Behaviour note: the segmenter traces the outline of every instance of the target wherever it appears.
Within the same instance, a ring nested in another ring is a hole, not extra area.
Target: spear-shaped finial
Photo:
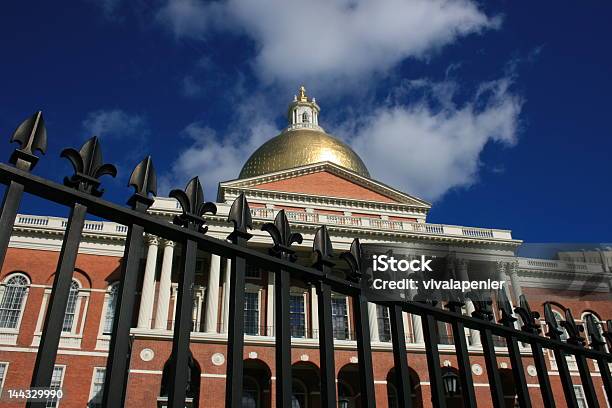
[[[576,345],[583,346],[586,340],[579,334],[584,331],[584,327],[581,324],[577,324],[572,315],[571,311],[568,307],[565,311],[565,321],[561,321],[561,326],[565,329],[568,334],[568,338],[567,342]]]
[[[215,204],[211,202],[205,202],[202,186],[197,176],[189,181],[184,191],[179,189],[175,189],[170,192],[169,196],[176,199],[182,207],[183,214],[176,216],[174,220],[175,224],[204,233],[206,233],[208,227],[204,227],[206,220],[202,217],[206,213],[216,214],[217,208]]]
[[[527,300],[524,294],[521,294],[519,298],[519,306],[515,308],[515,312],[519,315],[523,323],[522,330],[528,332],[535,334],[539,333],[540,329],[539,318],[540,316],[538,312],[532,312],[529,305]]]
[[[9,160],[13,164],[18,168],[25,171],[30,171],[35,165],[39,159],[35,154],[37,151],[44,155],[47,148],[47,134],[41,110],[32,116],[21,123],[10,138],[10,142],[17,142],[20,147],[13,152]]]
[[[505,290],[502,289],[497,292],[497,301],[498,309],[501,311],[502,315],[498,322],[507,326],[511,327],[517,319],[512,315],[512,307]]]
[[[546,334],[549,337],[554,340],[561,340],[561,335],[565,332],[559,327],[559,323],[553,311],[550,303],[544,303],[544,315],[546,323],[548,330]]]
[[[321,225],[316,231],[313,243],[313,251],[315,254],[315,261],[314,266],[322,271],[325,268],[329,268],[334,266],[336,264],[332,261],[333,253],[333,248],[331,240],[327,229],[325,225]]]
[[[149,198],[148,194],[157,195],[157,183],[156,174],[151,157],[152,156],[147,156],[135,167],[129,179],[128,186],[134,187],[135,192],[129,200],[128,204],[135,206],[138,201],[145,204],[147,209],[153,203],[153,199]]]
[[[234,231],[227,237],[234,243],[238,237],[249,239],[253,236],[247,230],[253,228],[252,216],[250,211],[249,204],[243,192],[233,202],[228,215],[228,222],[232,222],[234,226]]]
[[[99,177],[106,175],[116,177],[117,173],[116,167],[112,164],[104,163],[101,149],[98,137],[94,136],[85,142],[79,151],[72,148],[67,148],[62,151],[60,156],[68,159],[71,163],[75,172],[71,177],[66,177],[64,183],[69,186],[98,197],[103,194],[103,190],[98,189],[100,182]]]
[[[598,351],[605,352],[605,345],[606,343],[603,337],[601,328],[600,323],[595,321],[595,317],[591,314],[588,314],[585,318],[586,322],[586,326],[588,335],[590,339],[590,345],[593,349]]]
[[[355,238],[351,244],[350,250],[348,252],[344,252],[339,256],[347,263],[349,267],[349,274],[348,279],[357,282],[361,282],[364,275],[362,269],[363,253],[359,239]]]

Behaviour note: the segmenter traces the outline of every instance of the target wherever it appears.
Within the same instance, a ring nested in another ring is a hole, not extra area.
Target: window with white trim
[[[95,367],[94,369],[91,389],[89,401],[87,407],[90,408],[97,408],[102,407],[102,396],[104,384],[105,376],[105,368]]]
[[[290,323],[291,337],[301,338],[305,337],[306,331],[305,304],[305,296],[302,292],[302,294],[290,294]]]
[[[58,390],[62,388],[65,366],[54,366],[53,372],[50,385],[50,389],[54,390]],[[56,400],[48,400],[45,405],[45,408],[57,408],[59,405],[59,400],[55,399]]]
[[[105,312],[104,321],[103,334],[107,334],[107,335],[112,333],[113,324],[115,313],[117,300],[118,286],[120,286],[116,283],[109,287],[108,293],[106,299]]]
[[[80,286],[76,280],[73,280],[71,283],[64,319],[62,327],[62,332],[67,333],[73,333],[76,328],[76,323],[77,303]]]
[[[332,312],[332,317],[333,335],[334,339],[343,340],[349,340],[348,311],[347,302],[346,297],[336,297],[331,298]]]
[[[8,362],[0,362],[0,394],[1,394],[8,369]]]
[[[18,329],[20,320],[25,304],[28,288],[30,283],[28,278],[22,274],[15,274],[8,278],[5,283],[0,288],[0,329]]]
[[[588,406],[584,392],[582,385],[573,385],[574,390],[576,398],[578,408],[588,408]]]
[[[248,335],[259,335],[259,292],[245,292],[244,319],[244,333]]]

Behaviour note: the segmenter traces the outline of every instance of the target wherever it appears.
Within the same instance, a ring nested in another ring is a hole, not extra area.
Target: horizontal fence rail
[[[348,337],[357,341],[361,407],[375,407],[375,398],[368,301],[390,308],[390,341],[393,347],[398,406],[411,407],[409,383],[410,356],[407,351],[402,313],[421,316],[433,406],[445,407],[445,384],[448,375],[440,366],[439,344],[455,346],[463,401],[468,406],[477,406],[465,333],[466,328],[480,332],[493,406],[504,407],[504,397],[496,356],[496,347],[506,348],[510,359],[519,407],[531,407],[521,354],[530,353],[537,371],[540,392],[546,407],[556,405],[545,360],[544,349],[554,350],[566,406],[578,407],[566,357],[575,358],[587,402],[591,408],[599,406],[588,364],[591,359],[598,367],[607,397],[612,402],[612,386],[609,365],[612,359],[605,346],[612,347],[612,320],[604,331],[591,318],[586,321],[586,337],[581,335],[585,328],[575,322],[569,310],[561,324],[556,320],[548,304],[543,309],[548,332],[541,336],[538,313],[532,312],[525,296],[514,309],[503,291],[498,292],[497,305],[484,301],[474,301],[475,311],[469,316],[462,314],[462,301],[450,302],[443,308],[431,302],[400,302],[382,295],[375,302],[367,298],[368,275],[361,268],[363,257],[359,240],[355,238],[348,253],[335,254],[325,225],[316,230],[313,246],[315,261],[311,267],[298,264],[295,244],[302,244],[302,236],[294,231],[284,210],[277,212],[273,222],[265,223],[261,228],[271,236],[268,254],[249,247],[250,231],[253,227],[252,212],[244,195],[238,196],[229,211],[228,222],[233,224],[233,232],[224,240],[207,236],[206,214],[216,214],[216,205],[204,200],[203,190],[197,177],[192,179],[183,190],[173,190],[170,195],[176,199],[183,212],[170,223],[147,213],[157,192],[155,171],[150,156],[136,166],[127,184],[135,189],[126,207],[102,199],[100,176],[117,176],[114,166],[104,163],[98,138],[93,137],[79,149],[66,149],[60,154],[72,163],[75,172],[61,184],[30,173],[38,160],[37,153],[46,153],[47,139],[41,112],[21,124],[10,140],[20,145],[11,156],[8,164],[0,163],[0,183],[7,185],[0,216],[0,264],[4,261],[22,195],[28,193],[71,209],[65,231],[31,383],[32,387],[49,387],[60,341],[60,331],[79,245],[84,231],[104,233],[101,223],[85,220],[88,214],[116,223],[126,238],[104,386],[102,405],[107,408],[121,407],[125,404],[130,353],[130,334],[144,233],[176,242],[182,255],[178,281],[178,298],[173,324],[172,352],[167,402],[170,408],[184,408],[187,398],[190,334],[193,328],[193,293],[197,250],[231,259],[228,349],[225,405],[229,407],[242,407],[244,335],[245,277],[248,265],[275,272],[276,323],[272,332],[268,327],[258,330],[266,335],[274,334],[276,357],[276,407],[292,406],[290,298],[290,279],[298,279],[315,287],[318,298],[319,322],[311,331],[319,341],[320,361],[321,407],[337,407],[334,350],[334,337],[339,337],[332,319],[332,291],[352,297],[355,327]],[[453,336],[440,336],[437,330],[438,321],[448,323]],[[34,216],[19,218],[21,224],[48,226]],[[461,232],[467,236],[490,237],[475,228]],[[493,319],[492,306],[502,312],[499,321]],[[44,407],[46,402],[30,401],[28,407]],[[569,335],[566,341],[559,335],[565,331]]]

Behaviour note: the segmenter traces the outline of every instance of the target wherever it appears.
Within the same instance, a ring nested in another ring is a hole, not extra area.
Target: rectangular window
[[[261,270],[255,266],[251,265],[247,265],[245,272],[245,278],[250,279],[257,279],[261,277]]]
[[[244,323],[244,330],[245,334],[250,335],[259,335],[259,293],[245,292]]]
[[[386,306],[376,305],[379,336],[379,340],[383,342],[389,342],[391,339],[390,318],[389,314],[389,310]]]
[[[334,338],[340,340],[345,340],[349,339],[348,320],[348,312],[347,307],[346,298],[342,297],[332,297],[332,316],[333,330]]]
[[[102,396],[104,384],[105,374],[105,368],[95,367],[94,371],[91,391],[90,400],[89,398],[88,408],[98,408],[102,407]]]
[[[64,373],[64,366],[55,366],[54,368],[50,385],[50,389],[57,390],[62,388],[63,379]],[[59,400],[55,399],[56,400],[48,400],[45,405],[45,408],[55,408],[59,406]]]
[[[582,385],[575,385],[573,386],[578,406],[577,404],[578,408],[588,408],[588,406]]]
[[[305,318],[304,295],[302,294],[290,295],[290,318],[291,336],[294,337],[301,338],[305,337],[306,328],[305,325]]]
[[[1,393],[3,388],[4,380],[5,380],[8,367],[8,363],[4,362],[0,363],[0,395]]]

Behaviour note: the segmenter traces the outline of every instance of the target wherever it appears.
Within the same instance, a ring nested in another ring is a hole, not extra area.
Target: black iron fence
[[[361,250],[359,240],[354,240],[350,251],[336,257],[325,225],[317,229],[313,247],[317,259],[312,268],[298,265],[292,244],[302,242],[301,235],[293,232],[284,211],[280,211],[273,223],[264,224],[262,229],[270,234],[273,243],[268,255],[249,247],[251,215],[245,195],[239,196],[232,205],[228,219],[235,226],[227,241],[207,236],[204,214],[217,212],[215,205],[205,201],[199,179],[194,177],[183,190],[173,190],[170,195],[178,200],[184,212],[172,224],[146,214],[153,201],[148,194],[156,194],[156,176],[151,158],[147,157],[136,166],[127,184],[135,189],[126,207],[101,199],[100,176],[116,176],[115,166],[104,163],[98,139],[93,137],[78,150],[65,148],[61,154],[74,166],[74,174],[64,180],[63,185],[31,173],[41,154],[47,150],[47,136],[40,111],[21,124],[10,139],[20,145],[11,155],[9,164],[0,163],[0,180],[6,187],[0,218],[0,264],[3,264],[20,201],[25,192],[71,208],[56,271],[31,383],[33,387],[50,387],[71,282],[86,215],[96,216],[125,225],[128,229],[103,393],[103,407],[110,408],[123,407],[130,356],[130,332],[144,232],[180,243],[181,259],[168,390],[168,407],[185,408],[193,303],[192,291],[196,267],[196,251],[201,250],[231,259],[231,268],[226,407],[240,407],[243,387],[244,303],[245,273],[248,265],[275,272],[275,293],[276,407],[290,407],[292,402],[290,299],[290,277],[315,285],[318,293],[321,394],[321,405],[328,408],[337,407],[334,356],[334,329],[332,313],[332,291],[349,296],[352,302],[360,379],[360,399],[363,407],[375,407],[374,385],[367,302],[364,289],[367,282],[360,269]],[[461,302],[449,303],[446,311],[431,304],[414,302],[376,301],[389,308],[398,404],[403,407],[411,407],[409,364],[402,312],[421,316],[433,406],[446,407],[443,371],[440,367],[438,321],[449,323],[456,351],[461,392],[466,406],[477,406],[464,328],[480,331],[493,406],[504,407],[504,398],[495,350],[497,336],[505,339],[517,392],[517,401],[522,408],[531,405],[518,342],[529,345],[545,407],[555,407],[555,401],[543,352],[544,348],[554,351],[567,407],[578,406],[565,356],[571,356],[575,359],[588,405],[592,408],[599,406],[587,359],[597,363],[608,399],[612,401],[612,387],[609,365],[612,358],[605,350],[606,340],[612,344],[612,321],[602,333],[592,319],[586,320],[588,345],[568,309],[560,328],[549,306],[545,307],[546,337],[539,335],[538,314],[531,311],[524,296],[513,311],[503,291],[497,296],[502,318],[494,322],[490,302],[475,302],[476,311],[470,316],[461,315]],[[348,263],[349,271],[343,279],[332,273],[341,261]],[[514,329],[516,315],[521,317],[522,330]],[[28,407],[43,407],[46,403],[30,401]],[[563,330],[568,334],[568,341],[560,341]]]

